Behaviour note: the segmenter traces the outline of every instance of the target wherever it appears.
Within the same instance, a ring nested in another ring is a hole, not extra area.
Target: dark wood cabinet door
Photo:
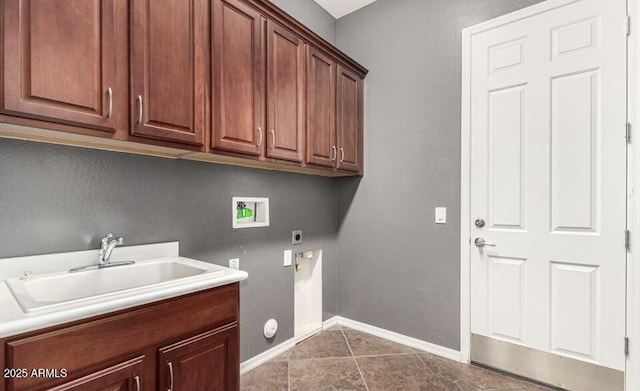
[[[264,106],[265,96],[264,91],[265,67],[263,43],[265,20],[258,11],[239,0],[213,0],[213,78],[212,82],[213,100],[212,148],[252,155],[263,155],[266,136],[264,130]]]
[[[306,120],[307,124],[306,145],[306,163],[328,167],[334,167],[337,153],[335,126],[336,100],[335,88],[336,72],[336,64],[333,59],[309,45],[307,56],[307,70],[306,74],[307,84]]]
[[[164,348],[160,349],[158,362],[159,368],[159,389],[190,390],[232,391],[239,389],[239,379],[238,330],[237,323],[184,340]]]
[[[143,357],[139,357],[123,363],[113,366],[78,379],[47,390],[51,391],[140,391],[144,389],[143,379],[144,375]]]
[[[206,0],[133,0],[131,18],[131,95],[132,131],[133,135],[194,145],[203,145],[203,135],[206,127],[207,107],[206,87],[207,81],[207,54],[208,8]]]
[[[267,100],[268,112],[267,121],[268,137],[267,156],[270,157],[298,162],[302,162],[303,158],[305,121],[304,115],[305,87],[304,83],[305,71],[305,45],[303,41],[287,29],[272,21],[268,21],[267,28]]]
[[[117,104],[113,101],[120,89],[126,89],[126,85],[118,85],[116,75],[116,50],[122,50],[116,41],[116,11],[119,0],[66,0],[46,1],[24,0],[5,0],[3,4],[4,39],[2,110],[10,114],[83,125],[113,132],[116,127]]]
[[[362,171],[363,147],[363,80],[354,73],[348,69],[338,65],[337,82],[337,122],[338,168],[344,170],[358,172]]]

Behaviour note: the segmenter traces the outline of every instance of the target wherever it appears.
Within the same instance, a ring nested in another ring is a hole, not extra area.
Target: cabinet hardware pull
[[[257,145],[257,147],[260,147],[262,145],[263,139],[262,128],[260,127],[258,127],[259,137],[259,141]]]
[[[111,118],[112,117],[113,105],[113,98],[112,89],[110,86],[107,91],[108,101],[108,107],[107,118]]]
[[[275,147],[275,133],[273,129],[271,129],[270,132],[272,137],[271,138],[271,149],[274,149]]]
[[[168,390],[169,391],[173,391],[174,380],[173,367],[171,362],[168,362],[167,364],[169,368],[170,378],[170,386]]]
[[[138,95],[137,99],[138,103],[138,123],[141,124],[142,124],[143,118],[143,99],[141,95]]]
[[[340,148],[341,156],[340,163],[342,163],[344,161],[345,157],[344,149],[342,148]]]
[[[335,145],[331,147],[331,151],[330,158],[331,161],[335,161],[337,157],[337,152],[336,147]]]
[[[140,380],[140,378],[137,374],[134,378],[136,385],[136,391],[141,391]]]

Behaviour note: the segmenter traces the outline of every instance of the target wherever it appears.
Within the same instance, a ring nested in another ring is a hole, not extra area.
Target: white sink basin
[[[181,284],[195,280],[211,278],[225,274],[224,269],[219,266],[185,258],[164,258],[136,262],[135,264],[73,273],[61,272],[7,279],[6,283],[25,312],[29,312],[53,308],[86,301],[93,301],[114,296],[130,295]]]

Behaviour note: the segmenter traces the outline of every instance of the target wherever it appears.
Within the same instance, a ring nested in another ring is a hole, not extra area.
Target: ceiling
[[[318,4],[328,11],[334,18],[338,19],[363,7],[377,0],[315,0]]]

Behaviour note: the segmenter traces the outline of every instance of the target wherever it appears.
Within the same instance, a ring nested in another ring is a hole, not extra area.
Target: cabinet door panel
[[[203,145],[203,136],[206,125],[206,79],[207,59],[206,50],[207,2],[202,0],[133,0],[132,29],[131,75],[132,81],[132,131],[133,135],[196,145]]]
[[[239,370],[238,341],[238,328],[237,323],[184,340],[159,350],[159,389],[169,389],[172,384],[174,390],[198,390],[229,391],[238,389]]]
[[[214,42],[213,69],[213,84],[212,88],[214,92],[213,109],[214,114],[212,148],[254,155],[261,155],[264,147],[264,121],[263,117],[264,93],[264,54],[262,49],[264,21],[259,12],[238,0],[214,0],[213,38]]]
[[[307,58],[307,95],[306,110],[307,134],[306,163],[329,167],[335,166],[336,153],[335,124],[336,98],[335,94],[336,64],[332,59],[314,48],[309,46]]]
[[[15,114],[79,124],[111,131],[115,129],[115,105],[113,101],[117,90],[126,86],[116,85],[116,0],[60,0],[54,1],[8,0],[3,3],[4,19],[4,89],[3,111]]]
[[[362,117],[363,95],[363,80],[359,78],[356,74],[344,67],[338,65],[337,96],[337,126],[338,148],[338,168],[344,170],[359,172],[362,167],[363,128]]]
[[[267,30],[268,43],[267,54],[268,61],[267,66],[268,78],[267,91],[268,113],[267,129],[269,130],[267,156],[299,162],[303,161],[304,135],[304,102],[305,46],[304,42],[288,30],[269,20]]]
[[[59,386],[49,389],[49,391],[139,391],[144,389],[143,379],[144,375],[143,357],[142,356],[117,365],[113,366]]]

